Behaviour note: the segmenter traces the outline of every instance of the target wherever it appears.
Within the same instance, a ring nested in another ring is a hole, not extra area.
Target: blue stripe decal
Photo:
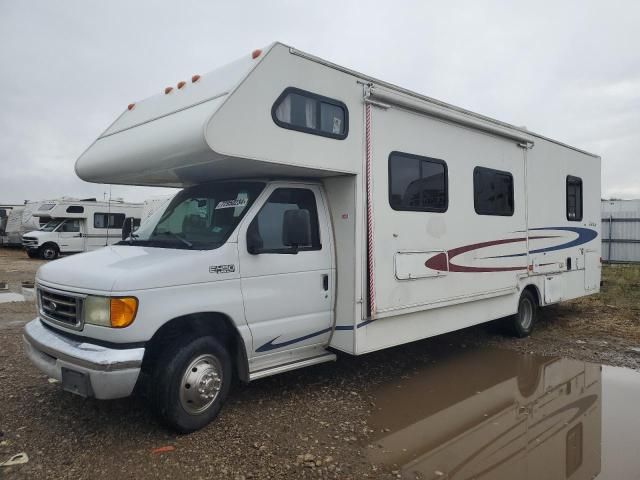
[[[531,250],[529,254],[543,253],[565,249],[581,245],[589,242],[597,237],[598,235],[597,231],[588,228],[578,227],[542,227],[538,228],[532,228],[531,231],[552,230],[566,231],[576,233],[578,237],[568,242],[559,245]],[[516,254],[485,257],[491,259],[501,258],[520,257],[525,256],[527,253],[520,253]]]
[[[278,343],[273,343],[281,336],[278,336],[256,349],[256,352],[264,352],[280,348],[321,335],[330,332],[333,328],[328,328],[300,337]],[[355,330],[353,325],[339,325],[335,327],[335,331]],[[374,320],[367,320],[358,324],[355,328],[360,328],[372,322]]]

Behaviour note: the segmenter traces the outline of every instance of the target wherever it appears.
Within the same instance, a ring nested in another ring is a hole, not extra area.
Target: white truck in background
[[[57,258],[61,254],[66,254],[84,252],[98,249],[117,242],[121,240],[122,228],[126,218],[132,218],[135,226],[139,225],[143,204],[127,203],[120,201],[97,201],[93,199],[78,200],[66,198],[64,199],[42,202],[37,210],[32,214],[44,224],[40,229],[28,232],[22,236],[22,245],[29,257],[50,260]]]
[[[153,410],[170,426],[185,433],[203,427],[217,415],[235,377],[246,382],[287,371],[336,359],[336,351],[358,355],[503,318],[518,337],[532,331],[538,307],[598,292],[600,275],[600,157],[536,134],[444,103],[339,66],[277,42],[206,75],[197,75],[148,99],[134,103],[77,159],[76,173],[91,182],[185,188],[164,208],[151,215],[134,233],[127,221],[119,244],[43,265],[36,274],[38,317],[24,327],[25,352],[40,369],[60,381],[64,390],[101,399],[127,397],[137,386],[148,393]]]

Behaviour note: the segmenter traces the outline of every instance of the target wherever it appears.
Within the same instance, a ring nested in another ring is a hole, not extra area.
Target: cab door
[[[328,217],[320,188],[315,185],[271,185],[265,193],[266,199],[255,216],[245,221],[239,233],[238,242],[241,280],[246,319],[253,338],[253,356],[265,355],[328,342],[332,327],[332,286],[334,282],[334,269],[331,252],[332,248]],[[298,245],[293,245],[287,240],[301,234],[305,239]],[[305,232],[291,232],[306,223]]]
[[[57,232],[59,237],[60,252],[80,252],[84,250],[84,239],[81,232],[81,228],[80,219],[68,219],[58,228]]]

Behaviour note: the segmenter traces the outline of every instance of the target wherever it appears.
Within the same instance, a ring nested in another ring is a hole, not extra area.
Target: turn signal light
[[[135,297],[123,297],[115,298],[116,297],[110,299],[110,319],[111,327],[116,328],[123,328],[129,326],[134,321],[137,310],[138,302]]]
[[[257,49],[253,51],[251,55],[253,60],[257,58],[261,55],[262,51],[261,49]]]

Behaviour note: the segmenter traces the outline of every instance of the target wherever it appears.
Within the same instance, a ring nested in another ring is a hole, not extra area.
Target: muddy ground
[[[139,398],[100,402],[67,394],[36,370],[23,355],[20,327],[34,316],[34,302],[0,303],[0,463],[16,453],[25,451],[30,459],[26,464],[0,468],[0,478],[183,478],[330,478],[421,478],[377,461],[371,453],[376,432],[371,427],[370,416],[376,411],[376,389],[465,352],[491,347],[548,356],[559,356],[640,370],[640,269],[636,267],[604,267],[602,294],[544,309],[533,336],[523,340],[508,338],[494,325],[476,327],[360,357],[340,356],[339,361],[235,386],[219,418],[207,428],[190,435],[178,436],[160,425]],[[21,292],[20,281],[32,281],[41,261],[29,259],[20,250],[0,249],[0,282],[7,281],[12,292]]]

